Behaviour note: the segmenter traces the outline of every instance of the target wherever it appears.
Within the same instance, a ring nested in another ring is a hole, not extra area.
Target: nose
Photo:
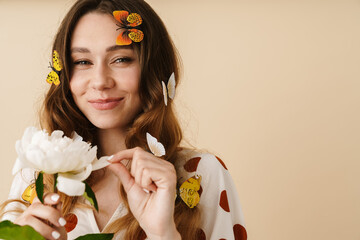
[[[101,91],[108,89],[113,87],[115,83],[114,79],[112,78],[110,73],[111,73],[109,68],[106,64],[100,63],[102,64],[97,64],[94,69],[93,76],[91,82],[91,87],[96,90]]]

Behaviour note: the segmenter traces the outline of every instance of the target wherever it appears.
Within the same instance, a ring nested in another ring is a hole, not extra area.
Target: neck
[[[121,129],[98,129],[97,133],[98,143],[99,150],[102,156],[109,156],[114,154],[122,150],[126,149],[125,143],[126,131],[125,131]]]

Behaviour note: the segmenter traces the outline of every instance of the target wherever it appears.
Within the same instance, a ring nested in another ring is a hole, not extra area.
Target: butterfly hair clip
[[[174,73],[172,73],[168,81],[167,85],[162,81],[163,92],[165,105],[167,106],[168,98],[169,97],[170,99],[174,99],[175,95],[175,87],[176,83],[175,81],[175,77]]]
[[[199,203],[200,199],[200,195],[199,193],[201,180],[201,176],[196,174],[196,175],[192,177],[187,180],[180,186],[179,190],[179,194],[181,198],[189,208],[193,208],[194,207]]]
[[[146,133],[146,137],[148,146],[150,150],[155,156],[160,157],[164,155],[165,155],[165,149],[162,143],[158,142],[158,140],[154,137],[148,133]]]
[[[22,197],[23,200],[28,203],[32,204],[33,201],[36,196],[37,196],[36,191],[36,187],[34,182],[30,184],[24,191],[21,197]]]
[[[50,84],[59,85],[60,83],[60,73],[63,68],[60,58],[59,53],[55,50],[54,49],[52,60],[52,65],[50,62],[50,66],[52,70],[48,75],[46,79],[46,81]]]
[[[113,15],[118,22],[117,26],[120,27],[116,30],[120,29],[121,33],[118,36],[116,40],[116,44],[119,45],[129,45],[133,42],[140,42],[144,39],[144,34],[141,30],[137,29],[138,26],[142,24],[143,21],[141,16],[137,13],[133,13],[129,14],[129,12],[123,10],[121,11],[115,11],[114,10]]]

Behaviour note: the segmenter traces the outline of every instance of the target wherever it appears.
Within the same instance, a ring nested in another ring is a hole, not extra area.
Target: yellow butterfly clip
[[[168,98],[174,99],[175,95],[175,87],[176,83],[175,81],[175,77],[174,73],[172,73],[168,81],[167,87],[166,84],[162,81],[163,92],[165,105],[167,106]]]
[[[200,190],[201,176],[197,175],[194,175],[196,176],[190,178],[181,185],[179,189],[180,196],[187,206],[191,208],[195,207],[199,202],[200,200],[200,196],[198,192]]]
[[[32,204],[33,200],[36,196],[36,190],[35,183],[30,184],[27,188],[26,188],[21,197],[22,197],[23,200],[31,204]]]
[[[52,70],[48,75],[46,79],[46,81],[50,84],[54,83],[55,85],[59,85],[60,83],[60,72],[63,68],[58,52],[55,50],[54,49],[52,61],[53,63],[52,65],[50,62],[50,68],[51,66]]]

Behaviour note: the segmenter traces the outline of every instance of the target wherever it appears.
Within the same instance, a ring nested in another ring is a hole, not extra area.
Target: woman
[[[53,49],[57,51],[62,64],[58,85],[52,84],[45,98],[41,119],[42,126],[49,132],[60,129],[69,137],[74,130],[86,140],[99,147],[98,156],[112,155],[111,164],[103,171],[94,172],[88,180],[97,197],[100,212],[93,211],[82,198],[69,197],[63,194],[47,194],[42,205],[37,199],[21,213],[16,214],[11,220],[20,225],[30,225],[47,239],[73,239],[81,235],[96,232],[114,232],[116,239],[205,239],[246,239],[246,233],[236,191],[226,167],[220,159],[212,155],[179,148],[182,137],[181,130],[173,111],[171,98],[165,105],[162,81],[167,82],[172,73],[179,80],[179,62],[175,48],[162,21],[149,5],[141,0],[78,0],[65,17],[55,38]],[[180,186],[185,182],[200,181],[201,178],[200,199],[199,205],[183,201],[179,193]],[[166,155],[160,158],[149,152],[146,137],[147,131],[166,147]],[[11,190],[10,197],[19,199],[23,191],[29,183],[20,176],[16,176]],[[131,21],[119,23],[122,18],[112,12],[125,11],[138,14],[143,20],[131,26]],[[78,222],[69,228],[69,223],[74,217]],[[46,185],[51,185],[51,177],[45,179]],[[128,38],[127,32],[136,33]],[[165,93],[166,100],[169,94]]]

